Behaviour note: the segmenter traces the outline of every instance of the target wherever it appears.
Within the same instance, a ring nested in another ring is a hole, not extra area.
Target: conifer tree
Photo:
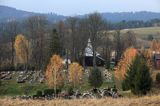
[[[103,83],[103,77],[101,72],[98,68],[94,68],[90,71],[89,75],[89,79],[88,80],[91,86],[95,88],[100,87]]]
[[[137,95],[143,95],[147,94],[148,90],[149,92],[152,86],[152,79],[150,75],[150,71],[149,71],[150,69],[147,64],[147,62],[145,58],[141,56],[136,56],[135,60],[133,61],[132,66],[131,64],[128,70],[124,80],[123,79],[122,86],[123,90],[127,90],[131,89],[132,93],[136,94]]]
[[[60,39],[61,39],[59,35],[58,34],[56,29],[53,29],[52,34],[51,32],[50,39],[49,50],[50,54],[49,52],[50,56],[52,56],[52,54],[56,54],[61,55],[62,51],[61,53],[62,49],[61,43]]]

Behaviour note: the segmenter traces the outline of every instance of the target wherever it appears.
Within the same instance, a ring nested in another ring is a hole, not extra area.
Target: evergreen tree
[[[88,80],[91,86],[95,88],[100,87],[103,83],[103,77],[101,72],[98,68],[94,68],[90,71],[89,75],[89,79]]]
[[[123,90],[127,90],[131,89],[132,93],[139,95],[144,95],[151,89],[152,83],[152,79],[150,75],[149,68],[147,65],[146,59],[144,57],[140,56],[136,56],[135,60],[133,61],[132,65],[130,65],[126,76],[125,77],[124,81],[122,83],[122,88]]]
[[[143,95],[147,94],[147,90],[148,92],[151,88],[152,84],[152,79],[150,75],[149,68],[146,63],[146,60],[144,59],[142,59],[141,62],[139,69],[138,68],[136,73],[135,80],[135,89],[133,89],[133,91],[134,93],[139,95]]]
[[[53,29],[52,34],[51,32],[50,39],[49,49],[50,53],[49,51],[51,57],[54,53],[55,54],[61,55],[62,53],[62,47],[60,39],[61,39],[59,35],[58,34],[56,29]]]
[[[133,83],[136,73],[136,69],[138,64],[139,66],[139,61],[140,57],[139,59],[137,55],[132,63],[129,67],[127,71],[127,75],[126,73],[125,78],[122,83],[122,89],[124,90],[128,90],[132,88],[134,88],[134,81]]]
[[[44,69],[46,69],[48,64],[49,64],[50,59],[52,56],[52,55],[56,54],[61,56],[62,52],[62,47],[60,39],[61,41],[61,39],[59,35],[58,34],[56,29],[53,29],[49,36],[47,48],[47,52],[48,54],[46,58],[47,58],[45,62],[44,63]]]

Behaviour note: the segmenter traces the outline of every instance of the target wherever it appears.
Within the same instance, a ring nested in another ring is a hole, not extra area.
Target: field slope
[[[160,27],[147,27],[145,28],[138,28],[126,29],[122,30],[122,33],[125,33],[130,30],[131,31],[133,31],[136,35],[137,36],[144,38],[145,38],[149,35],[153,35],[155,38],[159,38],[160,36]]]

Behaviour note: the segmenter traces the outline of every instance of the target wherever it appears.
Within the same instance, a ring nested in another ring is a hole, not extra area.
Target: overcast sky
[[[77,15],[84,14],[92,12],[128,12],[143,11],[147,11],[160,12],[160,0],[0,0],[0,5],[4,5],[17,8],[18,9],[34,12],[47,13],[53,12],[58,14],[65,15]]]

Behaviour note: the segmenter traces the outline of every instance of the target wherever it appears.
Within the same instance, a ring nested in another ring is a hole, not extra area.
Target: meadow
[[[31,106],[160,106],[160,95],[156,95],[154,96],[137,97],[127,98],[121,98],[115,99],[111,98],[99,99],[82,99],[66,100],[59,99],[53,100],[24,100],[14,99],[8,98],[0,99],[0,106]]]

